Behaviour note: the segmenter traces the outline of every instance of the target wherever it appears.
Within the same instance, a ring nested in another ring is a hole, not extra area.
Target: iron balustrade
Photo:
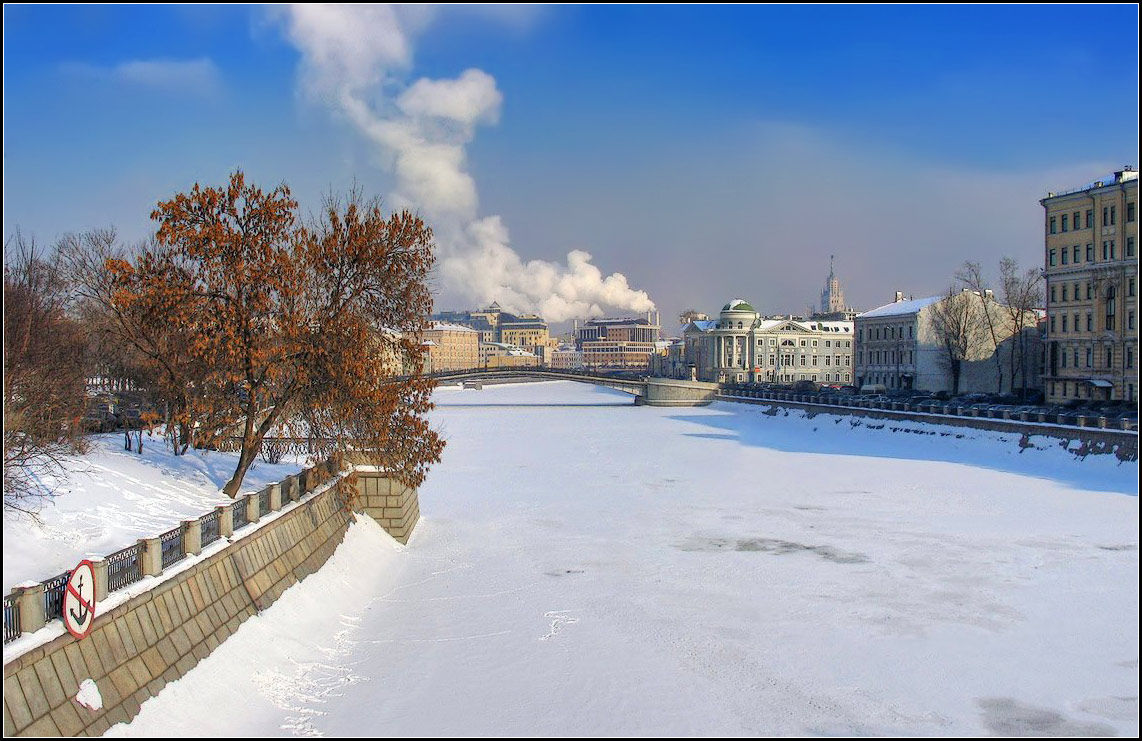
[[[142,578],[141,558],[142,552],[142,544],[137,544],[123,549],[112,554],[107,557],[107,577],[108,583],[107,588],[109,592],[124,588]]]
[[[241,527],[247,525],[249,522],[247,514],[246,498],[235,499],[235,501],[231,506],[233,529],[236,530]]]
[[[270,506],[270,493],[268,488],[258,491],[258,506],[259,516],[265,516],[271,511]]]
[[[44,590],[45,619],[49,621],[63,616],[64,593],[72,572],[68,571],[43,582]]]
[[[8,643],[21,635],[20,613],[18,607],[16,595],[8,595],[4,597],[4,643]]]
[[[184,545],[184,535],[185,529],[182,525],[159,536],[161,549],[162,561],[162,566],[164,569],[186,557]]]
[[[220,523],[221,519],[219,510],[213,512],[205,515],[200,518],[201,528],[201,545],[205,546],[212,543],[220,538]]]

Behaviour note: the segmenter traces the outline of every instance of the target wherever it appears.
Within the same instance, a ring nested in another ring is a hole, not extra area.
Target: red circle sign
[[[81,639],[90,633],[94,623],[96,603],[94,565],[88,560],[83,560],[73,571],[67,583],[62,604],[62,617],[66,628],[76,639]]]

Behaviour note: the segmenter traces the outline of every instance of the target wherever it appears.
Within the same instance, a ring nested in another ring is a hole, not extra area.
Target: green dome
[[[749,303],[742,299],[735,299],[725,305],[722,310],[723,312],[732,311],[747,312],[756,313],[756,310]]]

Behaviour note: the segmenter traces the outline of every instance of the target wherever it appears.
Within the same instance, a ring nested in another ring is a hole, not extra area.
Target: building
[[[724,305],[718,320],[693,321],[683,329],[682,361],[699,380],[715,382],[761,382],[792,383],[799,380],[810,380],[824,384],[852,384],[853,324],[846,321],[827,321],[790,316],[763,317],[744,299],[735,299]],[[680,373],[677,365],[667,363],[676,376]]]
[[[572,346],[561,346],[550,353],[550,362],[547,364],[553,369],[580,370],[584,367],[583,353]]]
[[[656,349],[655,343],[659,335],[659,326],[651,321],[651,313],[647,312],[647,318],[614,318],[592,319],[575,328],[576,347],[583,355],[583,366],[590,369],[618,369],[647,370]]]
[[[1023,337],[1015,337],[1009,310],[996,301],[989,291],[983,296],[966,290],[950,297],[935,296],[918,299],[907,298],[897,291],[893,302],[861,314],[855,320],[856,342],[855,380],[858,386],[882,386],[887,390],[919,390],[954,393],[1010,393],[1013,387],[1038,388],[1041,351],[1037,315],[1026,317]],[[939,327],[937,313],[961,317],[961,337],[954,361]],[[1027,374],[1018,373],[1020,348],[1027,363]],[[998,345],[993,340],[984,311],[990,315]]]
[[[479,332],[466,326],[444,322],[434,321],[423,334],[422,340],[428,349],[428,372],[437,372],[455,370],[462,370],[479,367],[480,356],[479,351]]]
[[[479,349],[480,353],[480,365],[484,368],[505,368],[536,367],[540,365],[540,359],[533,353],[522,348],[502,343],[480,343]]]
[[[1136,211],[1138,191],[1137,171],[1127,166],[1122,171],[1062,193],[1050,193],[1040,202],[1044,209],[1046,302],[1047,313],[1045,391],[1048,403],[1061,403],[1071,399],[1137,399],[1138,387],[1136,315],[1138,268]]]
[[[534,314],[525,314],[517,315],[503,311],[498,303],[494,302],[489,307],[474,311],[457,311],[441,312],[433,315],[433,320],[469,327],[480,333],[480,342],[506,344],[523,348],[532,352],[544,352],[538,348],[554,348],[557,343],[549,334],[549,328],[542,318]]]

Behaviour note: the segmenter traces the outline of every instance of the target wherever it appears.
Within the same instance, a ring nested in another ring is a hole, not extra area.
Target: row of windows
[[[869,365],[902,364],[914,364],[914,355],[913,351],[877,351],[869,350]],[[858,350],[858,365],[864,365],[863,361],[864,351]]]
[[[892,339],[903,339],[905,334],[905,327],[901,326],[875,327],[868,327],[869,335],[869,341]],[[907,338],[912,340],[914,331],[912,325],[907,325]],[[858,330],[858,341],[864,341],[864,327]]]
[[[1079,264],[1084,261],[1089,263],[1095,261],[1094,243],[1087,243],[1084,250],[1080,251],[1080,245],[1073,245],[1072,247],[1052,248],[1048,250],[1048,265],[1053,267],[1058,265]],[[1102,245],[1102,261],[1117,260],[1117,256],[1115,240],[1103,240]],[[1135,237],[1126,237],[1126,251],[1124,257],[1131,258],[1135,256]]]
[[[1113,348],[1107,348],[1105,352],[1101,352],[1094,348],[1085,348],[1087,349],[1074,348],[1069,352],[1064,347],[1059,354],[1059,368],[1068,368],[1068,360],[1071,368],[1077,368],[1113,370]],[[1133,348],[1126,347],[1124,356],[1126,369],[1132,369],[1134,360]]]
[[[1058,228],[1061,223],[1061,231],[1066,232],[1086,228],[1094,228],[1094,209],[1086,209],[1085,214],[1085,220],[1080,218],[1084,216],[1083,212],[1077,211],[1070,214],[1065,214],[1049,217],[1049,234],[1060,233]],[[1116,224],[1116,205],[1103,206],[1102,213],[1102,226],[1112,226]],[[1135,202],[1127,202],[1127,222],[1133,222],[1135,218]]]
[[[1077,301],[1082,300],[1083,291],[1081,290],[1083,285],[1079,281],[1072,284],[1062,283],[1051,285],[1049,292],[1049,303],[1064,303],[1070,300]],[[1131,297],[1135,296],[1136,288],[1135,278],[1130,276],[1127,280],[1127,296]],[[1088,281],[1085,285],[1085,300],[1093,300],[1093,290],[1092,283]],[[1069,291],[1069,286],[1073,284],[1073,291]]]
[[[824,340],[824,347],[828,348],[837,347],[835,348],[851,347],[851,340],[841,340]],[[799,347],[818,347],[818,340],[814,339],[810,340],[800,339],[798,343]],[[784,346],[794,346],[794,340],[790,339],[784,339],[781,344]],[[768,338],[768,346],[773,347],[777,345],[777,338]],[[765,340],[760,338],[756,341],[759,348],[765,346]],[[730,345],[735,344],[731,342]]]
[[[1049,385],[1049,394],[1052,398],[1065,397],[1069,396],[1069,391],[1072,387],[1067,381],[1061,382],[1057,385],[1052,381]],[[1092,398],[1092,389],[1090,385],[1077,382],[1073,384],[1074,398],[1083,398],[1082,392],[1085,386],[1085,398]],[[1133,401],[1135,397],[1135,389],[1133,383],[1126,385],[1126,392],[1125,399]],[[1059,394],[1055,393],[1058,390],[1062,392]]]
[[[1077,332],[1083,331],[1080,324],[1080,313],[1075,313],[1069,317],[1065,314],[1052,315],[1049,320],[1050,333],[1054,334],[1056,330],[1056,316],[1059,320],[1060,333]],[[1110,331],[1115,330],[1116,318],[1113,312],[1108,310],[1104,323],[1104,329]],[[1135,330],[1135,310],[1128,310],[1126,320],[1126,330]],[[1092,312],[1087,312],[1085,316],[1085,331],[1090,332],[1095,331]],[[1072,321],[1067,320],[1072,317]]]

